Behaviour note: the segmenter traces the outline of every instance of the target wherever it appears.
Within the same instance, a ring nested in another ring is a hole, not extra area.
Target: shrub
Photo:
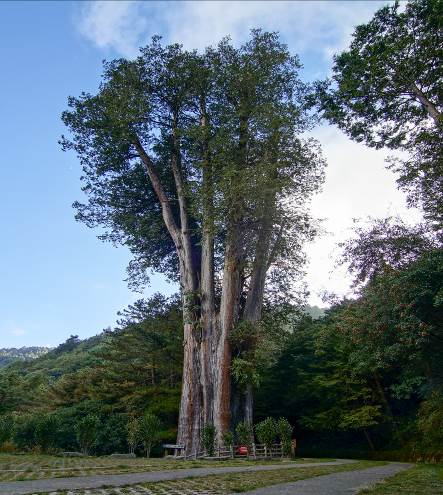
[[[134,453],[139,443],[140,439],[140,423],[138,418],[133,418],[126,423],[127,441],[127,445],[128,443],[130,453]]]
[[[152,447],[159,443],[161,429],[162,427],[160,419],[154,414],[147,413],[142,417],[140,419],[140,438],[146,451],[146,456],[150,457]]]
[[[43,452],[47,452],[57,447],[58,433],[58,422],[56,416],[47,414],[45,414],[37,418],[35,422],[35,445],[39,447]]]
[[[443,394],[437,391],[433,391],[429,398],[421,404],[419,411],[417,424],[419,433],[421,434],[422,441],[421,442],[425,448],[436,449],[441,452],[443,443]]]
[[[252,442],[253,438],[253,432],[252,427],[249,422],[245,421],[244,421],[237,423],[236,430],[237,441],[239,445],[241,445],[250,446]]]
[[[227,431],[222,434],[222,441],[225,446],[232,446],[234,441],[234,436],[232,432],[231,431]]]
[[[93,414],[89,414],[82,419],[78,421],[75,428],[77,440],[81,450],[85,455],[88,455],[96,440],[99,424],[99,420],[97,416]]]
[[[126,430],[126,419],[120,414],[112,414],[101,417],[100,426],[98,430],[94,444],[94,450],[101,455],[104,454],[120,453],[126,451],[127,444],[126,439],[127,435]]]
[[[3,415],[5,416],[0,416],[0,446],[1,446],[6,442],[7,442],[11,439],[13,430],[13,418],[9,415]]]
[[[214,426],[210,424],[207,424],[203,427],[202,432],[202,439],[201,437],[203,447],[206,452],[207,452],[209,456],[213,456],[214,454],[215,440],[216,434],[216,430]]]
[[[278,431],[276,422],[273,418],[269,417],[264,420],[256,425],[255,429],[259,443],[264,444],[266,448],[270,449],[275,441]]]
[[[282,451],[283,455],[287,456],[291,456],[291,442],[292,432],[293,428],[289,422],[286,418],[281,417],[277,422],[277,427],[278,435],[280,439],[282,446]]]
[[[31,415],[24,415],[22,416],[18,416],[14,422],[12,437],[14,443],[20,450],[31,449],[37,445],[36,438],[37,418]]]

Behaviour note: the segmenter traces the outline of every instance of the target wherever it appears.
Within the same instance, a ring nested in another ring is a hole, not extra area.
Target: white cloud
[[[21,328],[14,328],[9,331],[9,333],[12,335],[17,337],[26,335],[28,332],[25,330]]]
[[[407,208],[404,194],[397,189],[393,173],[386,169],[385,159],[389,155],[385,151],[371,149],[361,144],[350,141],[341,131],[333,126],[318,128],[313,134],[321,142],[323,151],[328,161],[325,184],[322,192],[312,201],[312,213],[316,216],[324,219],[323,226],[326,232],[307,248],[310,261],[308,269],[307,280],[311,293],[311,304],[321,304],[320,293],[326,289],[341,295],[347,294],[350,286],[350,280],[344,268],[334,268],[338,254],[337,243],[350,237],[354,218],[399,216],[409,223],[421,221],[421,214],[416,210]]]
[[[100,48],[110,48],[122,55],[126,57],[134,57],[137,53],[138,45],[138,41],[147,27],[147,21],[145,17],[139,14],[140,6],[139,2],[131,1],[116,2],[100,1],[96,1],[83,4],[77,20],[77,28],[84,37],[95,44]]]
[[[111,48],[124,56],[133,56],[140,45],[146,44],[152,35],[157,34],[164,36],[167,41],[183,43],[185,47],[200,49],[217,42],[226,35],[230,35],[235,42],[246,38],[250,29],[258,27],[280,31],[293,50],[299,52],[317,47],[322,54],[325,61],[330,59],[331,54],[345,47],[355,25],[367,21],[375,10],[387,2],[379,1],[368,2],[360,1],[349,2],[313,1],[201,1],[135,2],[96,1],[85,4],[81,10],[77,24],[79,30],[88,39],[101,48]]]

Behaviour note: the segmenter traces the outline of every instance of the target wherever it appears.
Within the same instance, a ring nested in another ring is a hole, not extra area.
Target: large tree
[[[265,295],[284,294],[291,290],[291,282],[302,263],[301,244],[313,231],[307,210],[309,196],[318,189],[322,179],[323,162],[316,142],[299,138],[313,123],[305,109],[309,89],[298,77],[299,61],[289,53],[276,34],[254,31],[248,42],[236,49],[227,39],[202,54],[184,51],[180,45],[163,46],[157,37],[132,61],[121,59],[105,63],[102,81],[98,93],[69,98],[69,110],[62,115],[73,138],[62,140],[64,149],[75,149],[83,167],[83,190],[88,198],[86,204],[76,203],[77,219],[92,227],[104,227],[102,238],[129,247],[134,256],[129,268],[129,281],[136,286],[145,281],[148,269],[155,269],[180,282],[184,323],[184,351],[183,380],[177,441],[186,445],[187,452],[198,450],[203,424],[213,424],[220,435],[230,427],[231,385],[231,332],[242,319],[255,326],[260,320]]]
[[[326,118],[337,125],[353,139],[373,147],[404,151],[408,154],[392,160],[392,168],[399,173],[398,185],[407,191],[410,204],[422,207],[428,220],[440,231],[443,227],[443,71],[441,62],[443,54],[443,0],[413,0],[403,5],[398,2],[388,5],[377,11],[371,21],[356,28],[349,49],[334,58],[333,72],[331,80],[318,84],[320,104]]]

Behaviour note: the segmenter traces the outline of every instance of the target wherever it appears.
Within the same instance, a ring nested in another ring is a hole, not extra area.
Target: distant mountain
[[[0,349],[0,368],[4,367],[13,362],[19,360],[29,360],[37,358],[48,352],[51,348],[43,347],[23,347],[19,348],[4,348]]]

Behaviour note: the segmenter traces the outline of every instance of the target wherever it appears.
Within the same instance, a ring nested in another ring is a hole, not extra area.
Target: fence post
[[[232,443],[230,446],[230,454],[232,459],[234,459],[234,449]]]
[[[254,442],[252,445],[252,447],[254,460],[256,460],[256,446]]]

